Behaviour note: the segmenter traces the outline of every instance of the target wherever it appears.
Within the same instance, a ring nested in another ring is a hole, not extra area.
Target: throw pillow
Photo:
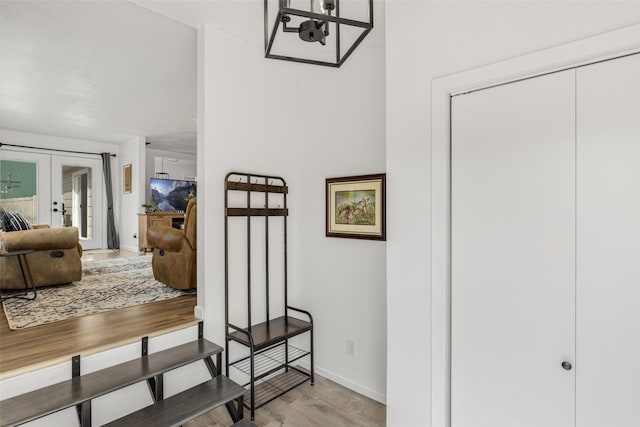
[[[29,230],[33,228],[32,227],[23,215],[19,212],[7,212],[5,211],[2,222],[2,226],[4,230],[8,232],[11,231]]]
[[[2,230],[6,232],[11,231],[11,227],[10,225],[9,218],[6,211],[1,207],[0,208],[0,228],[2,228]]]

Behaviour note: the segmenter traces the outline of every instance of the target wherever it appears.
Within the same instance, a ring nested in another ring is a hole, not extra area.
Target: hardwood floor
[[[307,382],[257,410],[254,423],[261,427],[377,427],[386,425],[386,409],[385,405],[365,397],[323,377],[316,375],[316,383],[313,387]],[[184,427],[203,427],[228,426],[232,424],[229,416],[225,408],[221,407],[185,424]],[[245,418],[249,418],[251,413],[245,408]]]
[[[181,297],[68,320],[15,331],[10,330],[3,310],[0,316],[0,379],[63,362],[78,354],[83,356],[137,341],[143,336],[153,336],[186,327],[198,323],[192,312],[196,304],[196,295],[190,295]],[[100,251],[96,252],[86,251],[82,258],[85,261],[137,255],[129,252]]]
[[[147,256],[144,254],[136,253],[128,251],[120,250],[84,250],[82,257],[82,262],[100,260],[118,258],[137,256]]]

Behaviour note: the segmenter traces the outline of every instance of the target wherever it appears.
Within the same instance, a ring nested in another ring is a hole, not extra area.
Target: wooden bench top
[[[254,342],[254,348],[257,350],[268,347],[287,338],[303,333],[312,329],[312,323],[289,316],[282,316],[269,321],[257,324],[251,326],[251,332]],[[251,345],[246,334],[238,331],[234,331],[229,334],[229,338],[247,346]]]

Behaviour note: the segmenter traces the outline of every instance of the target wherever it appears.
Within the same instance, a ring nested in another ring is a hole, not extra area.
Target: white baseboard
[[[315,369],[315,373],[341,385],[364,396],[386,405],[386,395],[378,392],[334,373],[316,365]],[[310,368],[308,361],[303,361],[299,364],[306,369]]]
[[[123,250],[131,252],[139,252],[139,248],[136,246],[128,246],[124,245],[126,246],[121,246],[120,249]]]

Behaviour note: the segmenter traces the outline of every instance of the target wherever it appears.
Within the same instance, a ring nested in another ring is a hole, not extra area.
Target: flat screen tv
[[[178,180],[170,179],[150,178],[151,201],[159,210],[166,211],[185,211],[188,203],[191,198],[196,197],[196,182],[188,180]]]

